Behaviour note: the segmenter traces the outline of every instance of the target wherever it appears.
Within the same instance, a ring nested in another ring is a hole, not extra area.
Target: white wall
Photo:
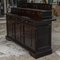
[[[39,3],[43,1],[41,0],[32,0],[36,3]],[[31,2],[31,0],[27,0],[27,2]]]
[[[44,1],[42,0],[32,0],[36,3],[42,3]],[[57,1],[57,0],[53,0],[55,4]],[[27,0],[27,2],[31,2],[31,0]],[[47,2],[49,1],[47,0],[46,0]]]
[[[41,0],[34,0],[35,3],[39,3],[43,1]]]

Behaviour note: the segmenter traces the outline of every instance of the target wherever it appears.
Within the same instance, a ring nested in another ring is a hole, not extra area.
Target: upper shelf
[[[30,17],[31,18],[36,20],[43,19],[49,18],[47,19],[52,18],[52,10],[45,10],[35,9],[27,8],[23,8],[19,7],[21,8],[12,8],[11,11],[12,14],[16,14],[20,16]]]

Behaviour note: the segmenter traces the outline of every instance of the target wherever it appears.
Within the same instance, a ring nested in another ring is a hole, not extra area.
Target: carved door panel
[[[12,23],[12,38],[15,39],[15,34],[16,36],[15,31],[15,23]]]
[[[44,26],[40,26],[42,27],[38,28],[37,35],[37,46],[39,51],[41,49],[42,52],[42,49],[47,50],[47,49],[48,48],[52,48],[50,47],[51,45],[51,24]],[[41,48],[42,47],[44,48]],[[46,47],[47,47],[47,48],[46,48]]]
[[[35,47],[36,43],[36,30],[37,28],[33,26],[31,27],[32,31],[31,29],[32,37],[32,47],[30,47],[34,50],[36,50],[36,45]]]
[[[30,48],[35,50],[35,41],[36,37],[35,36],[36,32],[36,28],[33,26],[29,24],[25,24],[25,45],[29,47]]]
[[[23,43],[23,38],[24,40],[23,35],[23,24],[21,23],[17,23],[16,26],[16,40],[17,40],[22,43]]]
[[[18,23],[16,23],[16,40],[19,41],[20,41],[20,24]]]
[[[12,19],[11,21],[10,17],[11,16],[7,17],[7,35],[10,37],[12,37]]]
[[[29,24],[25,24],[25,45],[28,45],[26,46],[31,47],[32,43],[32,35],[31,30],[32,32],[31,26]]]

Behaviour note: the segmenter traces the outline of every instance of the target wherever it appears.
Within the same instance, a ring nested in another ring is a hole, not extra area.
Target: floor
[[[5,39],[6,33],[6,21],[4,20],[0,20],[0,60],[60,60],[60,17],[57,17],[57,20],[52,22],[52,45],[53,53],[50,55],[37,59],[35,59],[29,55],[29,52],[20,46],[14,43],[15,42],[8,41]]]

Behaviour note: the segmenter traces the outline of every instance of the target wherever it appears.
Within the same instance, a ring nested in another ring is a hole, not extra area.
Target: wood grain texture
[[[9,40],[16,41],[14,42],[18,43],[25,48],[29,50],[30,54],[35,58],[39,58],[40,57],[45,56],[52,53],[51,44],[51,29],[52,21],[51,16],[49,20],[49,18],[43,19],[41,19],[45,16],[42,16],[46,13],[42,12],[43,11],[45,10],[33,9],[28,8],[30,9],[26,8],[12,8],[12,12],[11,13],[7,13],[7,21],[6,19],[7,23],[7,37],[5,37]],[[50,14],[47,15],[52,16]],[[47,11],[46,9],[45,11]],[[43,14],[40,14],[41,13]]]

